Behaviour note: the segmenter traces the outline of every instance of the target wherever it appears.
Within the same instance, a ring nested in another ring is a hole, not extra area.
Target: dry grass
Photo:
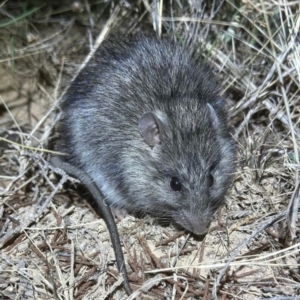
[[[234,184],[228,195],[226,204],[216,215],[209,232],[203,240],[176,231],[173,227],[163,228],[150,218],[141,219],[125,218],[118,225],[129,270],[131,285],[136,292],[128,299],[295,299],[300,298],[299,212],[300,72],[300,48],[299,43],[300,5],[298,1],[247,1],[183,1],[178,0],[122,2],[116,1],[49,1],[47,6],[40,1],[3,1],[0,5],[0,154],[0,299],[126,299],[114,261],[114,256],[109,236],[104,223],[93,211],[70,187],[70,179],[66,175],[56,176],[47,161],[47,142],[57,117],[52,111],[56,100],[66,87],[93,45],[112,33],[126,33],[149,30],[173,36],[193,49],[199,49],[199,59],[209,60],[222,80],[230,109],[230,121],[235,130],[235,137],[239,146],[238,160],[239,164]]]

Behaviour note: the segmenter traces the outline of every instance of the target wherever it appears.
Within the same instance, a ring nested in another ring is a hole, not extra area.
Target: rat
[[[225,195],[232,181],[235,170],[236,148],[228,125],[225,99],[221,95],[221,87],[208,64],[202,63],[188,49],[168,38],[160,39],[154,36],[141,34],[118,38],[106,39],[73,81],[59,104],[62,115],[58,125],[59,136],[55,149],[68,155],[55,160],[54,164],[79,179],[92,182],[91,194],[96,190],[94,197],[100,207],[105,207],[106,222],[109,228],[114,222],[110,209],[125,211],[130,214],[150,215],[165,221],[171,221],[197,235],[205,234],[215,211],[224,203]],[[112,238],[118,265],[121,272],[124,262],[119,239],[115,228]],[[123,272],[127,292],[131,292],[125,268]]]

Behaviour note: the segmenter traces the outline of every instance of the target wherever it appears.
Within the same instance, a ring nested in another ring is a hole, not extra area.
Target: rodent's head
[[[186,229],[196,234],[206,233],[215,210],[224,202],[224,196],[232,178],[232,174],[235,169],[235,149],[233,141],[230,135],[225,121],[221,120],[224,116],[218,116],[218,107],[214,108],[212,105],[184,99],[179,107],[174,108],[170,107],[168,116],[164,112],[154,111],[144,113],[139,120],[138,127],[144,142],[144,146],[137,155],[134,170],[127,175],[136,177],[136,182],[131,187],[130,194],[143,195],[144,204],[141,210],[145,212],[160,218],[171,219]]]

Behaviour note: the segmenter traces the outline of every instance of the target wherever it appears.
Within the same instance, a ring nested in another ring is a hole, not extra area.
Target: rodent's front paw
[[[120,221],[122,221],[125,217],[129,216],[129,215],[126,209],[121,209],[113,207],[111,207],[112,215],[113,213],[114,217]]]

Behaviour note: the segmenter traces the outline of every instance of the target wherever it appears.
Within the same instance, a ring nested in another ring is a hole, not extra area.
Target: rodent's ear
[[[164,125],[154,112],[145,112],[139,119],[138,125],[139,129],[140,132],[144,140],[149,146],[153,147],[157,145],[161,144],[161,137]]]
[[[208,102],[207,105],[209,109],[210,115],[213,125],[216,130],[218,130],[219,126],[219,120],[217,115],[213,107]]]

